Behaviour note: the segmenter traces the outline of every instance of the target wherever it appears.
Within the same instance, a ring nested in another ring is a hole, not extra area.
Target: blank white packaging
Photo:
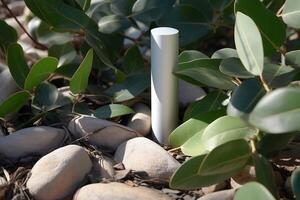
[[[177,127],[178,119],[178,79],[173,75],[173,71],[176,66],[178,62],[179,35],[179,31],[173,28],[163,27],[151,29],[151,108],[152,130],[154,135],[158,142],[165,145],[169,144],[169,136],[172,131]]]

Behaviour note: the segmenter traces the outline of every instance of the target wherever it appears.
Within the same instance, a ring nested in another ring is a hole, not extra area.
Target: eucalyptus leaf
[[[235,58],[229,58],[222,60],[222,61],[219,68],[221,72],[229,76],[246,79],[246,78],[250,78],[254,77],[252,74],[247,71],[240,60],[241,59]]]
[[[137,0],[112,0],[110,5],[111,7],[111,9],[115,14],[120,15],[126,16],[130,14],[133,6],[136,1]]]
[[[284,22],[288,25],[294,28],[299,29],[300,27],[300,23],[299,19],[300,15],[300,3],[299,1],[291,0],[286,0],[286,1],[283,7],[283,11],[281,16],[282,16]]]
[[[123,81],[114,85],[104,92],[108,95],[113,97],[114,102],[121,102],[129,100],[134,98],[140,94],[150,86],[150,75],[146,73],[140,73],[142,74],[137,74],[129,76]]]
[[[286,61],[290,62],[293,67],[300,68],[300,50],[294,50],[296,51],[291,51],[286,53],[285,58],[286,56]]]
[[[278,134],[281,133],[286,133],[294,131],[300,130],[299,118],[300,114],[300,103],[298,100],[300,97],[300,88],[282,88],[275,90],[263,97],[257,104],[252,112],[251,112],[249,120],[251,124],[268,133]]]
[[[208,94],[203,98],[202,99],[195,102],[190,105],[189,105],[184,114],[184,121],[197,116],[200,114],[204,114],[204,113],[217,110],[220,110],[225,107],[222,104],[225,99],[227,99],[227,97],[223,92],[219,91],[215,91]]]
[[[183,154],[190,156],[194,156],[203,155],[209,152],[205,149],[201,139],[202,137],[202,135],[205,129],[202,129],[202,130],[198,132],[195,134],[190,138],[181,146],[181,150]]]
[[[5,100],[4,100],[0,106],[0,117],[2,117],[2,118],[9,114],[14,113],[18,111],[27,103],[30,98],[30,94],[26,91],[19,91],[21,92],[17,92],[12,95]]]
[[[231,78],[225,75],[219,71],[220,60],[218,59],[198,59],[190,62],[180,63],[174,71],[175,75],[183,75],[188,77],[205,85],[221,89],[231,89],[235,88],[235,84],[231,81]],[[193,84],[195,82],[193,82],[188,81]]]
[[[231,177],[229,176],[224,175],[221,177],[220,175],[210,176],[204,176],[198,175],[198,169],[201,164],[203,161],[206,155],[198,155],[200,156],[193,157],[183,163],[174,173],[171,178],[169,183],[170,187],[171,188],[175,189],[188,190],[193,190],[198,189],[205,186],[211,185],[217,182],[224,177],[224,181],[225,179]]]
[[[211,57],[211,58],[218,59],[236,58],[238,58],[238,55],[236,50],[234,49],[228,48],[224,48],[222,49],[221,49],[215,52],[214,53]]]
[[[1,31],[0,38],[0,47],[4,50],[6,51],[6,48],[11,44],[17,42],[18,38],[18,36],[16,30],[5,22],[4,20],[0,20],[0,33]]]
[[[14,43],[10,45],[9,46],[7,52],[7,61],[10,72],[12,76],[16,82],[19,87],[23,88],[24,86],[25,81],[29,72],[29,68],[25,59],[23,49],[18,43]]]
[[[201,52],[196,50],[187,50],[182,52],[181,52],[178,58],[178,62],[179,64],[182,63],[188,62],[199,59],[206,59],[210,58]]]
[[[165,1],[157,0],[137,0],[134,4],[132,8],[132,12],[134,17],[142,21],[150,22],[155,21],[159,19],[171,9],[173,4],[175,3],[175,0],[163,0]]]
[[[96,109],[94,114],[97,118],[104,119],[116,117],[124,115],[126,115],[134,113],[134,111],[130,108],[124,105],[118,104],[110,104],[110,105],[99,107],[101,108]]]
[[[91,48],[87,53],[84,59],[77,70],[72,77],[70,81],[70,91],[71,89],[72,93],[77,94],[82,92],[86,89],[88,85],[88,81],[90,73],[92,68],[93,58],[93,51]]]
[[[59,95],[57,87],[54,85],[53,84],[44,82],[39,85],[38,86],[35,91],[35,95],[33,101],[36,104],[41,108],[45,106],[45,107],[54,105],[56,102],[58,98],[58,94]]]
[[[234,200],[254,200],[252,199],[259,200],[276,200],[272,195],[262,184],[255,182],[252,182],[248,183],[243,186],[238,190],[237,191],[235,195]]]
[[[206,127],[202,136],[201,140],[204,145],[205,149],[209,150],[210,151],[220,145],[230,141],[240,139],[244,139],[248,140],[253,137],[257,134],[259,130],[251,126],[241,119],[237,117],[227,116],[225,116],[218,119],[217,119]]]
[[[71,63],[76,58],[77,54],[76,50],[75,49],[74,44],[70,42],[66,43],[57,45],[52,45],[48,50],[48,55],[56,58],[60,60],[59,61],[58,66],[60,66]]]
[[[103,33],[108,34],[110,34],[118,31],[122,31],[129,27],[130,25],[130,21],[125,17],[117,15],[109,15],[101,18],[98,22],[98,30]]]
[[[235,0],[235,10],[243,13],[248,16],[254,21],[258,28],[261,34],[262,38],[265,55],[270,55],[278,51],[284,42],[286,38],[286,27],[280,18],[279,18],[272,12],[266,8],[260,0]],[[253,32],[254,30],[251,31],[252,27],[249,31]]]
[[[242,82],[242,84],[235,89],[230,99],[229,106],[228,104],[227,111],[228,115],[242,118],[247,119],[249,114],[254,108],[255,106],[261,98],[265,95],[266,91],[265,90],[257,79],[250,79]]]
[[[130,47],[126,52],[124,56],[123,67],[124,71],[129,74],[140,72],[144,70],[145,70],[145,64],[141,53],[138,47],[139,46],[133,45],[135,46]]]
[[[252,74],[257,76],[261,75],[263,71],[264,61],[264,56],[262,40],[260,33],[254,21],[249,17],[241,12],[237,12],[236,17],[235,31],[234,35],[235,43],[239,57],[247,70]]]
[[[286,86],[291,82],[296,74],[296,70],[289,66],[283,65],[269,64],[265,64],[264,70],[263,72],[263,76],[269,86],[276,88]]]
[[[50,57],[46,57],[41,59],[31,67],[30,71],[28,74],[24,84],[24,89],[29,90],[33,89],[35,87],[43,81],[47,79],[50,75],[52,73],[56,70],[58,64],[58,60],[56,58]]]
[[[276,185],[274,177],[273,169],[271,165],[267,159],[261,155],[259,154],[254,154],[253,157],[253,161],[255,168],[256,180],[260,183],[264,185],[273,195],[273,196],[278,198],[278,194]]]
[[[251,156],[251,149],[247,141],[242,139],[233,140],[223,144],[217,147],[210,152],[205,158],[201,164],[198,170],[198,174],[205,175],[210,176],[208,175],[226,174],[230,174],[233,172],[239,172],[247,163]]]

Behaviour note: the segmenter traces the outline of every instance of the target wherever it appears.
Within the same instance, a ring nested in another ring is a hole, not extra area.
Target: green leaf
[[[33,13],[44,21],[49,25],[53,26],[57,30],[61,31],[80,32],[85,31],[85,39],[88,44],[93,48],[96,54],[104,64],[118,72],[116,67],[112,64],[106,52],[108,51],[101,39],[102,35],[98,31],[97,24],[82,11],[78,9],[72,7],[60,0],[38,0],[40,1],[32,0],[24,0],[27,6]]]
[[[98,30],[103,33],[108,34],[115,33],[113,32],[121,31],[129,27],[130,27],[130,23],[128,19],[125,17],[117,15],[109,15],[101,18],[98,22]]]
[[[288,85],[293,79],[296,74],[296,70],[289,66],[283,65],[269,64],[265,64],[264,70],[263,72],[263,76],[267,83],[269,85],[275,88],[282,87]]]
[[[299,130],[300,128],[299,120],[300,110],[300,102],[298,101],[300,97],[300,88],[280,88],[268,94],[261,99],[256,106],[250,115],[249,119],[250,123],[262,130],[268,133],[278,134],[279,133],[285,133]]]
[[[253,20],[246,15],[238,11],[236,15],[235,34],[234,32],[235,38],[235,43],[239,57],[245,67],[251,74],[256,75],[261,75],[263,71],[264,61],[264,56],[262,40],[260,33],[256,25]]]
[[[21,92],[17,92],[12,95],[4,101],[2,103],[0,106],[0,117],[4,117],[9,114],[14,113],[18,111],[26,104],[30,97],[30,95],[28,92],[24,91],[19,91]]]
[[[55,58],[51,57],[47,57],[40,60],[32,66],[32,67],[29,73],[28,74],[24,84],[24,89],[29,90],[33,89],[35,87],[43,81],[47,79],[50,75],[52,73],[56,70],[58,64],[58,60]]]
[[[111,105],[104,106],[99,108],[95,110],[95,114],[94,114],[97,118],[104,119],[116,117],[124,115],[127,115],[135,112],[130,108],[127,106],[119,104],[109,104]]]
[[[179,147],[182,145],[189,139],[194,135],[203,129],[209,124],[197,118],[193,118],[191,119],[190,119],[179,126],[171,133],[169,137],[170,145],[174,148]]]
[[[198,132],[195,134],[190,138],[181,146],[181,150],[183,154],[190,156],[194,156],[203,155],[209,152],[204,148],[203,148],[204,146],[201,139],[202,137],[202,135],[205,129],[202,129],[202,130]]]
[[[72,93],[77,94],[82,92],[86,89],[88,85],[88,81],[90,73],[92,68],[93,58],[93,51],[91,48],[87,53],[84,59],[77,70],[73,76],[70,81],[70,89]]]
[[[255,106],[258,102],[265,94],[265,89],[264,89],[259,81],[255,79],[250,79],[242,82],[242,84],[235,89],[230,100],[227,110],[228,115],[238,117],[242,117],[240,118],[246,119],[249,117],[249,113],[253,110]]]
[[[184,121],[185,121],[190,118],[192,118],[199,115],[199,114],[222,109],[224,107],[222,104],[225,99],[227,99],[227,97],[223,92],[219,91],[215,91],[208,94],[203,98],[202,99],[195,102],[188,106],[188,107],[185,112],[184,117]]]
[[[221,59],[234,58],[238,58],[238,55],[236,50],[234,49],[228,48],[224,48],[222,49],[221,49],[217,51],[213,54],[211,58],[216,59]]]
[[[210,151],[220,145],[233,140],[240,139],[249,139],[257,134],[259,130],[253,127],[249,126],[246,122],[241,119],[237,117],[228,116],[224,116],[216,120],[207,126],[202,136],[201,140],[204,145],[204,148]]]
[[[111,9],[115,14],[119,15],[126,16],[130,14],[133,6],[136,0],[112,0],[110,6],[111,4]]]
[[[268,157],[276,155],[279,151],[283,149],[296,137],[297,133],[287,133],[283,134],[265,134],[262,138],[257,144],[257,151],[261,154]]]
[[[294,50],[296,51],[291,51],[287,53],[286,52],[285,58],[286,56],[286,61],[290,62],[293,67],[295,67],[300,68],[300,50]]]
[[[190,62],[194,60],[200,59],[204,58],[202,59],[208,59],[209,57],[202,53],[202,52],[194,50],[187,50],[182,52],[181,52],[178,58],[178,62],[181,63]]]
[[[188,77],[205,85],[221,89],[232,89],[236,86],[235,85],[231,80],[231,78],[225,75],[218,70],[221,60],[217,59],[199,59],[188,62],[187,62],[179,64],[174,71],[175,75],[183,75]],[[188,81],[193,84],[195,83],[193,82]]]
[[[70,42],[66,43],[57,45],[52,45],[48,50],[48,55],[56,58],[60,60],[59,61],[58,66],[60,66],[71,63],[76,58],[77,54],[74,45]]]
[[[294,195],[295,193],[296,199],[297,200],[299,200],[300,198],[300,186],[299,188],[300,184],[300,168],[297,168],[292,174],[291,178],[291,182]]]
[[[246,79],[247,78],[252,78],[253,76],[252,74],[247,71],[240,60],[241,59],[235,58],[228,58],[223,60],[222,60],[221,64],[219,68],[221,72],[229,76]]]
[[[278,197],[278,194],[276,185],[274,177],[273,169],[271,165],[268,160],[261,155],[259,154],[254,154],[253,157],[253,161],[255,168],[256,180],[260,183],[264,185],[273,195],[273,196]]]
[[[24,54],[22,47],[18,43],[14,43],[14,44],[9,45],[7,53],[7,61],[10,72],[12,76],[18,85],[19,87],[23,88],[27,76],[29,72],[29,68],[27,64],[25,59]]]
[[[252,199],[259,200],[276,200],[272,195],[264,186],[259,183],[255,182],[251,182],[249,183],[248,183],[243,186],[238,190],[237,191],[235,195],[234,200],[254,200]]]
[[[0,38],[0,47],[2,47],[6,52],[6,48],[12,43],[13,43],[17,42],[18,38],[18,36],[16,30],[5,22],[4,20],[0,20],[0,33],[1,31]]]
[[[175,0],[167,0],[163,1],[159,0],[137,0],[134,4],[132,10],[133,16],[138,19],[142,21],[149,22],[155,21],[159,19],[171,9],[173,4],[175,3]]]
[[[139,46],[133,45],[135,46],[130,47],[126,52],[124,56],[123,67],[124,71],[129,74],[134,73],[140,72],[144,70],[145,70],[145,66],[143,58],[141,53],[138,47]]]
[[[198,10],[194,7],[190,5],[175,5],[172,10],[158,21],[156,22],[160,26],[166,26],[173,27],[178,29],[180,33],[179,39],[181,45],[186,45],[191,43],[205,36],[210,30],[210,21]],[[160,0],[158,1],[161,2]]]
[[[251,149],[247,141],[242,139],[233,140],[223,144],[219,146],[214,149],[206,156],[198,170],[198,174],[206,175],[229,174],[233,172],[239,172],[242,168],[246,166],[247,163],[251,156]]]
[[[300,28],[300,23],[299,19],[300,15],[300,3],[299,1],[291,0],[286,0],[286,1],[283,7],[283,11],[281,16],[282,16],[284,22],[291,27],[298,29]]]
[[[129,76],[122,82],[114,85],[112,87],[105,91],[106,94],[113,97],[114,102],[121,102],[129,100],[134,98],[140,94],[150,86],[150,75],[146,73],[141,73],[143,74],[137,74]]]
[[[286,38],[286,27],[280,18],[279,18],[272,12],[266,8],[260,0],[235,0],[235,10],[243,13],[248,16],[254,21],[258,28],[262,36],[263,44],[265,55],[270,55],[278,50],[284,42]],[[249,31],[252,29],[248,29]]]
[[[59,92],[58,94],[58,90],[56,86],[52,84],[44,82],[44,83],[39,84],[35,91],[35,94],[33,102],[39,106],[41,107],[46,106],[51,106],[55,104],[58,98]]]
[[[203,187],[218,183],[220,181],[225,180],[229,178],[235,174],[236,172],[229,174],[224,174],[212,175],[206,176],[197,174],[198,172],[199,167],[205,157],[205,155],[198,155],[200,156],[193,157],[190,159],[184,162],[175,172],[172,176],[169,184],[171,188],[175,189],[188,190],[194,190]]]

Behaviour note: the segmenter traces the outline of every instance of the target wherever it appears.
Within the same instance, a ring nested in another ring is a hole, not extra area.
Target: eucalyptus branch
[[[264,76],[260,75],[260,79],[264,88],[267,92],[270,92],[271,90],[267,83],[263,77]]]
[[[5,0],[1,0],[2,4],[2,6],[6,9],[7,9],[10,14],[15,20],[17,23],[28,37],[38,46],[43,50],[47,50],[48,48],[48,47],[40,43],[31,36],[26,29],[18,19],[12,11],[5,2]]]

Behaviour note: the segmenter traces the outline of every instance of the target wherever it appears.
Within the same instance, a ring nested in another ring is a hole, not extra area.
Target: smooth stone
[[[233,200],[236,189],[232,189],[228,190],[225,190],[213,193],[208,194],[198,199],[199,200]]]
[[[81,138],[87,140],[91,144],[100,147],[104,148],[111,151],[115,151],[120,144],[130,139],[141,135],[139,133],[127,127],[110,121],[104,120],[89,116],[80,116],[82,117],[77,117],[71,120],[68,127],[71,133],[77,138]]]
[[[179,97],[179,101],[182,106],[182,107],[186,107],[189,104],[201,99],[202,98],[206,95],[206,93],[201,87],[193,85],[182,80],[179,80],[179,92],[180,96]]]
[[[8,6],[14,14],[16,16],[18,16],[23,15],[25,7],[26,6],[24,1],[14,1],[10,3],[9,2]]]
[[[222,182],[206,187],[204,187],[201,189],[204,194],[207,194],[219,191],[225,189],[227,187],[227,183],[226,181],[222,181]]]
[[[8,68],[5,68],[0,74],[0,83],[1,81],[0,88],[0,103],[7,99],[7,98],[13,94],[18,91],[18,85],[17,87],[16,83],[11,75],[11,74]]]
[[[232,177],[230,181],[231,187],[236,189],[239,188],[245,184],[252,181],[256,181],[256,177],[255,168],[252,166],[247,166],[239,173],[233,177]]]
[[[82,185],[86,176],[90,171],[92,167],[92,163],[86,151],[81,147],[77,145],[67,145],[69,146],[62,147],[46,155],[39,160],[34,166],[31,171],[31,175],[27,183],[27,187],[31,195],[37,200],[47,200],[62,199],[69,196],[73,195],[76,190]]]
[[[131,118],[128,124],[128,127],[138,132],[143,136],[147,136],[150,133],[151,129],[151,111],[149,107],[147,105],[138,103],[140,104],[136,104],[133,109],[134,109],[135,113]]]
[[[138,137],[125,142],[120,145],[115,153],[114,158],[115,162],[122,162],[126,169],[130,169],[135,171],[144,172],[147,174],[148,178],[152,178],[164,180],[168,180],[174,172],[180,165],[178,161],[175,159],[166,151],[160,146],[154,142],[146,138],[142,137]]]
[[[33,127],[22,129],[11,134],[7,136],[0,137],[0,153],[9,159],[14,161],[28,156],[37,156],[44,155],[57,148],[63,143],[65,136],[65,131],[62,129],[55,128],[43,126]]]
[[[132,187],[122,183],[112,182],[110,183],[99,183],[87,185],[79,189],[74,196],[73,200],[128,200],[171,200],[171,197],[157,190],[144,187]]]

